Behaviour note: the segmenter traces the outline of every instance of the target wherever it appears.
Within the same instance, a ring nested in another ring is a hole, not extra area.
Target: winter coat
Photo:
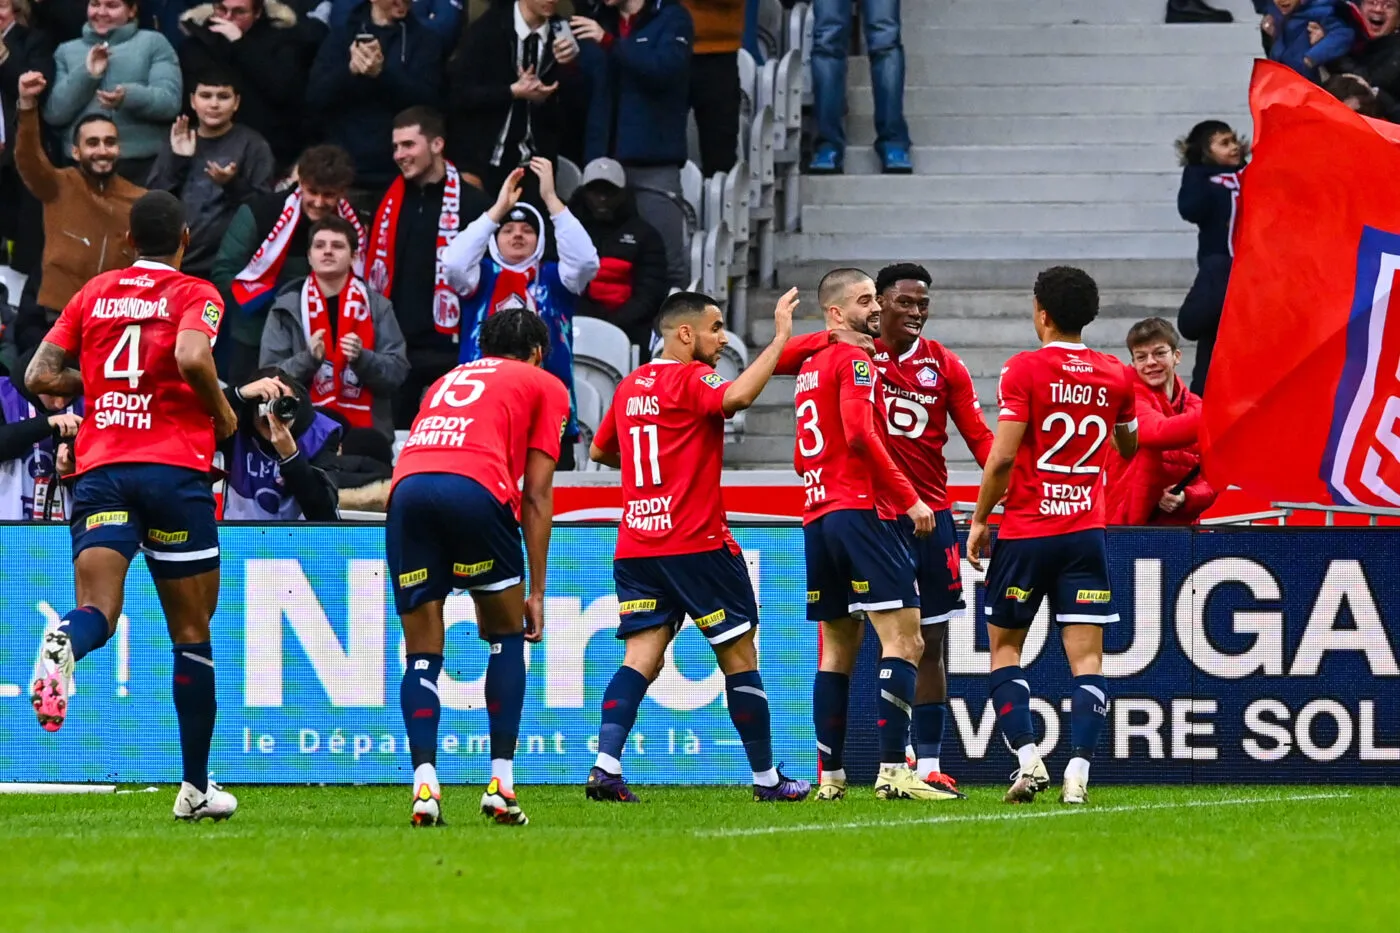
[[[1185,165],[1178,195],[1179,214],[1185,220],[1198,226],[1198,264],[1208,256],[1217,255],[1233,256],[1233,234],[1242,167],[1227,167],[1213,164]]]
[[[1290,14],[1284,17],[1276,3],[1270,3],[1266,15],[1272,17],[1274,22],[1274,34],[1268,48],[1269,59],[1285,64],[1314,81],[1318,80],[1320,67],[1325,66],[1349,52],[1356,38],[1355,31],[1348,21],[1338,14],[1334,0],[1306,0]],[[1323,28],[1326,36],[1314,46],[1310,40],[1308,25],[1315,22]]]
[[[170,125],[183,107],[181,74],[178,59],[168,40],[158,32],[140,29],[132,22],[101,37],[86,25],[80,38],[59,45],[55,57],[55,79],[43,109],[45,121],[56,128],[66,146],[71,140],[73,128],[81,117],[91,113],[107,113],[118,128],[121,158],[128,159],[154,158],[169,135]],[[108,67],[101,78],[90,77],[85,60],[91,47],[105,41],[111,50]],[[126,88],[125,100],[115,112],[107,111],[95,96],[98,90],[111,91],[120,86]]]
[[[612,7],[600,9],[595,16],[609,33],[600,55],[590,55],[582,59],[597,90],[590,101],[585,159],[608,155],[627,166],[682,166],[688,158],[687,123],[689,111],[689,72],[694,33],[691,17],[679,0],[650,0],[632,20],[623,38],[620,18]]]
[[[659,233],[637,213],[634,196],[629,192],[616,217],[604,221],[591,214],[581,189],[571,201],[570,208],[589,235],[600,257],[599,271],[577,303],[575,314],[606,320],[626,332],[632,343],[645,350],[650,347],[657,312],[668,291],[665,245]]]
[[[1131,380],[1135,387],[1139,441],[1139,448],[1132,460],[1126,460],[1113,451],[1109,453],[1107,488],[1108,522],[1117,525],[1191,525],[1214,501],[1217,494],[1200,475],[1184,489],[1185,503],[1173,513],[1165,513],[1159,509],[1162,492],[1183,479],[1202,460],[1197,439],[1202,406],[1201,398],[1188,390],[1183,381],[1176,376],[1173,399],[1169,401],[1165,393],[1151,389],[1129,367]]]
[[[440,36],[446,48],[458,38],[463,17],[464,0],[413,0],[411,15]],[[329,24],[332,28],[347,23],[361,0],[331,0]]]
[[[295,11],[285,3],[269,0],[261,17],[236,43],[209,29],[207,23],[213,15],[213,4],[203,4],[188,11],[181,20],[181,27],[188,35],[179,52],[187,92],[192,92],[199,78],[213,68],[229,71],[237,77],[240,100],[236,121],[258,132],[267,141],[280,165],[288,165],[295,161],[303,147],[303,101],[307,75]]]
[[[694,23],[694,50],[696,55],[715,54],[731,54],[737,52],[742,43],[745,17],[745,0],[682,0]]]
[[[450,284],[462,295],[459,362],[470,362],[480,357],[479,337],[482,324],[496,309],[491,306],[497,280],[503,271],[525,272],[535,270],[528,289],[531,302],[548,327],[552,345],[544,366],[570,390],[571,410],[565,437],[578,436],[573,374],[572,323],[578,301],[599,271],[599,256],[585,229],[568,209],[551,218],[558,255],[558,262],[543,262],[546,237],[541,217],[539,241],[534,255],[514,266],[507,265],[500,255],[496,234],[499,226],[485,213],[462,231],[444,251],[442,259]],[[538,210],[523,201],[518,206],[540,215]]]
[[[51,83],[54,76],[53,46],[43,32],[15,23],[1,39],[10,53],[0,68],[0,115],[3,119],[3,137],[6,143],[0,150],[0,170],[12,164],[17,130],[18,82],[21,75],[31,71],[38,71]]]
[[[403,338],[394,315],[392,302],[366,286],[375,336],[374,350],[365,349],[351,367],[363,386],[374,394],[372,413],[374,428],[392,439],[394,433],[392,406],[394,393],[407,377],[409,368]],[[320,364],[310,352],[302,316],[301,295],[304,277],[290,282],[280,289],[268,315],[261,342],[259,367],[276,366],[292,378],[306,385],[311,384]]]
[[[364,3],[353,12],[345,25],[331,29],[313,63],[305,94],[311,116],[323,121],[327,141],[344,147],[356,166],[356,185],[384,190],[398,173],[392,155],[392,121],[397,114],[413,105],[441,106],[441,79],[444,57],[443,43],[438,34],[413,16],[381,28],[372,22],[369,3]],[[377,38],[384,53],[384,66],[378,78],[353,74],[349,69],[349,51],[356,35],[369,34]]]

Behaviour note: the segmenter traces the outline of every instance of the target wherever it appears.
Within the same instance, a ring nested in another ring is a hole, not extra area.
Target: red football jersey
[[[1105,527],[1104,483],[1106,462],[1111,451],[1110,436],[1116,425],[1136,427],[1134,390],[1125,375],[1127,371],[1117,358],[1074,344],[1057,342],[1013,357],[1003,369],[999,385],[1000,419],[1028,424],[1013,466],[999,536],[1003,538],[1043,537]]]
[[[476,481],[520,516],[522,486],[528,449],[537,449],[558,460],[561,438],[570,413],[569,392],[557,378],[543,369],[518,360],[487,357],[455,367],[429,388],[394,469],[393,483],[418,473],[445,473],[463,475]]]
[[[852,451],[847,441],[841,408],[842,400],[861,399],[872,405],[875,399],[877,375],[871,360],[860,350],[845,344],[833,344],[806,359],[795,380],[796,434],[794,468],[803,478],[805,489],[804,525],[831,511],[846,509],[868,510],[876,507],[871,473],[863,460]]]
[[[119,463],[167,464],[202,471],[210,471],[215,444],[213,421],[179,371],[175,358],[176,334],[192,328],[215,340],[224,311],[222,299],[213,285],[156,262],[142,260],[125,269],[109,271],[90,280],[67,304],[44,340],[60,347],[79,362],[87,411],[75,443],[76,472]]]
[[[703,362],[682,363],[658,358],[640,367],[621,382],[592,442],[602,450],[620,455],[624,509],[615,551],[618,558],[688,554],[709,551],[725,546],[740,553],[727,525],[721,490],[725,414],[721,406],[727,382]]]
[[[950,416],[980,464],[986,461],[994,436],[984,421],[972,377],[960,358],[937,342],[920,337],[903,355],[895,357],[890,349],[877,340],[874,363],[881,376],[879,402],[885,422],[888,450],[895,463],[912,483],[921,500],[933,510],[948,509],[947,492],[948,473],[944,451],[948,438],[948,420]]]

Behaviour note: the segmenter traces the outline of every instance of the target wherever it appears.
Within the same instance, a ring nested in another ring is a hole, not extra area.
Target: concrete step
[[[1014,174],[887,176],[813,176],[803,181],[801,195],[807,205],[898,205],[913,209],[942,204],[978,203],[1113,202],[1168,202],[1175,198],[1179,185],[1179,174],[1172,172],[1113,175],[1093,174]]]
[[[1253,20],[1213,29],[1181,29],[1161,24],[1161,10],[1156,24],[1072,25],[982,25],[975,27],[952,26],[946,22],[927,25],[906,15],[902,38],[908,56],[936,56],[1039,55],[1051,50],[1070,55],[1125,54],[1144,56],[1215,54],[1237,56],[1253,56],[1260,53],[1261,45],[1257,22]],[[1023,8],[1035,5],[1023,2]]]
[[[895,245],[886,251],[867,245],[872,237],[855,238],[842,263],[865,269],[873,275],[886,264],[911,259],[926,266],[934,281],[934,307],[940,309],[946,293],[951,296],[985,290],[1005,290],[1029,296],[1036,276],[1046,267],[1069,261],[1065,256],[1009,260],[967,259],[934,259],[919,256],[916,249]],[[1138,257],[1081,259],[1068,263],[1081,267],[1091,275],[1102,290],[1171,289],[1183,295],[1195,279],[1194,249],[1189,257],[1156,259]],[[785,288],[794,287],[814,294],[821,277],[838,265],[828,259],[780,259],[777,271],[777,282]],[[765,301],[759,299],[760,292],[750,292],[750,317],[770,316],[777,292]],[[899,238],[900,244],[909,238]],[[882,241],[880,247],[890,245]]]
[[[906,119],[911,139],[924,143],[944,145],[1090,145],[1115,143],[1125,140],[1156,140],[1169,149],[1174,139],[1187,131],[1200,118],[1200,111],[1180,113],[1027,116],[943,116],[909,115]],[[876,137],[873,115],[853,114],[847,118],[846,131],[850,145],[871,145]],[[1217,110],[1219,117],[1244,132],[1249,120],[1242,109]]]
[[[1151,142],[1132,142],[1097,145],[1063,144],[1057,145],[915,146],[912,153],[916,175],[969,174],[1071,174],[1080,173],[1125,174],[1169,172],[1180,173],[1174,149],[1169,139]],[[848,175],[879,173],[878,158],[871,147],[851,145],[845,153],[845,167]],[[1178,131],[1181,136],[1193,125],[1193,121]]]
[[[1189,114],[1213,113],[1223,107],[1237,114],[1246,113],[1247,87],[1242,86],[1222,96],[1220,87],[1206,86],[1152,85],[1125,83],[1112,85],[1086,84],[1058,86],[989,86],[921,87],[907,88],[904,102],[906,116],[1054,114],[1151,114],[1166,113]],[[848,96],[847,108],[851,115],[873,113],[873,98],[862,85],[861,90]],[[1181,136],[1194,124],[1187,123],[1176,132]]]
[[[808,234],[920,233],[953,229],[965,235],[995,232],[1019,233],[1146,232],[1191,230],[1193,241],[1196,233],[1178,215],[1175,202],[1126,202],[1088,203],[1081,202],[1013,204],[991,202],[948,204],[925,204],[912,202],[908,205],[808,204],[802,208],[802,230]]]
[[[1185,228],[1179,232],[1130,232],[994,233],[970,234],[956,233],[873,234],[853,235],[848,228],[844,233],[805,233],[784,237],[778,245],[777,258],[780,262],[818,260],[845,265],[867,260],[871,256],[882,257],[876,262],[892,262],[907,256],[924,263],[931,259],[991,260],[1044,260],[1043,265],[1053,264],[1049,259],[1077,262],[1088,259],[1187,259],[1195,256],[1197,240],[1196,232]]]
[[[905,29],[932,27],[963,28],[989,26],[1056,24],[1159,24],[1163,23],[1165,3],[1160,0],[1053,0],[1049,2],[1027,2],[1023,0],[916,0],[902,5],[902,22]],[[1226,26],[1172,26],[1183,31],[1202,31]]]
[[[906,57],[906,97],[921,87],[959,87],[973,85],[1021,86],[1030,83],[1040,86],[1103,84],[1172,85],[1239,89],[1241,98],[1245,95],[1254,61],[1246,55],[1226,56],[1202,54],[1171,56],[1144,56],[1125,54],[1066,55],[1056,54],[1022,55],[1003,53],[976,57],[950,56],[923,57],[916,54]],[[862,55],[848,58],[848,88],[870,88],[869,60]],[[1240,105],[1236,100],[1222,99],[1221,104],[1233,109]]]

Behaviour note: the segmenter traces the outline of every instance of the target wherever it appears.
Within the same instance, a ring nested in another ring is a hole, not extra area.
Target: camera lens
[[[284,396],[273,400],[270,404],[270,412],[282,422],[287,423],[294,421],[298,411],[298,400],[292,396]]]

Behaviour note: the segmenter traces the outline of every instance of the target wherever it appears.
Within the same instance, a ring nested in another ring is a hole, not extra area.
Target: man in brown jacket
[[[40,342],[62,308],[89,279],[103,272],[127,266],[135,259],[125,241],[132,203],[146,192],[114,173],[120,151],[116,125],[99,113],[85,117],[75,126],[71,154],[77,167],[55,168],[42,149],[38,102],[47,82],[38,71],[21,75],[18,88],[18,129],[14,155],[17,172],[32,195],[43,204],[45,241],[37,309],[23,309],[16,323],[16,342],[20,353]]]
[[[684,0],[684,6],[690,11],[694,25],[694,51],[690,68],[690,104],[694,113],[700,142],[702,171],[707,178],[718,172],[727,172],[736,163],[740,112],[740,81],[738,67],[738,55],[744,28],[745,0]]]

